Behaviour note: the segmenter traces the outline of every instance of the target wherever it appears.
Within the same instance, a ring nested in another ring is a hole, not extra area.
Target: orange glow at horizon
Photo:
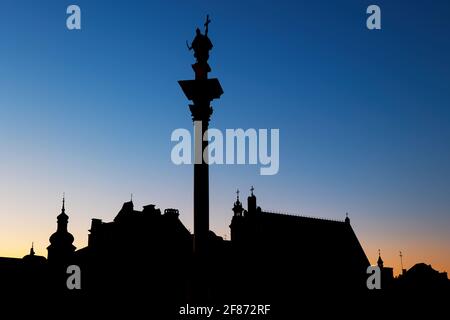
[[[433,268],[441,272],[448,272],[450,268],[450,256],[446,250],[445,244],[434,241],[422,235],[412,234],[397,239],[387,236],[383,239],[363,232],[363,225],[360,221],[361,226],[353,227],[369,260],[372,265],[376,264],[378,257],[378,249],[381,249],[381,255],[385,266],[394,268],[394,275],[401,273],[399,251],[403,252],[403,268],[410,269],[414,264],[422,262],[427,264],[431,264]],[[10,219],[5,219],[5,215],[0,216],[2,220],[3,231],[0,235],[0,257],[10,257],[21,258],[29,253],[32,241],[37,255],[47,256],[48,237],[56,230],[56,216],[60,213],[60,208],[53,206],[54,215],[42,214],[43,219],[37,219],[38,215],[29,216],[29,224],[23,224],[24,220],[18,223]],[[86,219],[73,214],[78,206],[71,204],[67,209],[69,216],[69,230],[75,237],[74,244],[79,250],[87,245],[88,231],[90,224],[90,218]],[[211,220],[211,228],[218,235],[230,239],[227,219],[232,219],[230,214],[224,218]],[[191,230],[191,210],[187,209],[186,212],[180,212],[180,218],[187,228]],[[120,208],[120,204],[110,208],[112,213],[103,215],[104,221],[111,221]],[[135,207],[138,211],[140,206],[135,203]],[[91,218],[97,217],[94,213]],[[25,212],[20,213],[26,216]]]

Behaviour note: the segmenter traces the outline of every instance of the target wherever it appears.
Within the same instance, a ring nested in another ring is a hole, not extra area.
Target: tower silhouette
[[[384,263],[381,257],[381,252],[379,248],[378,250],[378,257],[377,264],[380,269],[383,269],[384,265]]]
[[[72,234],[68,232],[67,228],[69,216],[65,212],[65,198],[63,197],[62,209],[60,214],[57,217],[57,231],[50,236],[49,240],[51,244],[47,247],[48,253],[48,259],[49,263],[58,264],[65,264],[71,259],[76,248],[73,244],[74,238]]]

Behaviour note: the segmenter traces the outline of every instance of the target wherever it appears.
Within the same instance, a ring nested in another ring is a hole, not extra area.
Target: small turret
[[[254,187],[252,186],[250,190],[251,191],[251,195],[248,197],[248,201],[247,210],[249,214],[253,214],[256,213],[257,206],[256,199],[256,198],[253,192],[254,192]]]
[[[242,216],[243,212],[243,209],[242,204],[239,199],[239,188],[236,192],[237,196],[236,202],[235,202],[233,207],[232,209],[234,213],[234,216]]]
[[[384,263],[381,257],[380,250],[379,248],[378,251],[379,256],[377,262],[378,267],[381,269],[383,269],[384,265]]]
[[[65,212],[65,197],[63,197],[63,200],[61,212],[57,217],[57,231],[51,235],[49,240],[51,244],[47,247],[48,253],[48,259],[50,263],[56,262],[57,263],[67,263],[71,259],[76,247],[73,245],[74,239],[73,235],[67,231],[68,221],[69,217]],[[32,248],[33,252],[35,250]]]

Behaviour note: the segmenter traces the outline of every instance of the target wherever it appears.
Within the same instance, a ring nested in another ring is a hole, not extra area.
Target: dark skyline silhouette
[[[180,220],[178,209],[168,208],[162,212],[153,204],[144,206],[142,211],[135,210],[133,201],[125,202],[113,221],[109,222],[94,218],[91,223],[87,246],[77,249],[73,244],[74,238],[69,229],[69,219],[63,198],[61,212],[57,217],[56,231],[50,235],[47,258],[36,255],[32,246],[29,254],[20,259],[0,258],[0,272],[1,294],[16,298],[56,299],[59,304],[67,306],[76,303],[76,310],[101,309],[102,303],[108,302],[107,312],[114,312],[114,308],[141,312],[150,308],[175,316],[177,307],[186,303],[220,304],[244,301],[248,303],[267,303],[274,306],[276,312],[293,312],[295,301],[339,301],[344,297],[365,297],[385,304],[393,298],[413,293],[424,295],[431,292],[445,296],[450,294],[450,283],[446,273],[434,270],[430,265],[418,263],[397,277],[393,276],[392,268],[385,266],[380,253],[377,264],[381,271],[381,290],[369,290],[366,281],[369,276],[366,271],[370,263],[347,216],[343,221],[284,214],[262,210],[258,205],[253,186],[247,199],[247,209],[241,202],[238,193],[232,209],[230,228],[231,240],[226,240],[211,231],[209,225],[209,166],[205,163],[193,165],[194,173],[193,202],[194,232],[190,232]],[[179,81],[182,90],[192,103],[189,107],[193,121],[202,120],[202,134],[206,131],[213,111],[210,102],[222,95],[223,91],[218,78],[207,78],[211,68],[208,61],[212,44],[208,36],[208,17],[204,34],[198,29],[189,50],[193,50],[196,61],[192,66],[196,79]],[[67,268],[72,264],[81,269],[81,289],[70,290],[67,286]],[[208,143],[203,141],[201,147],[203,152]]]
[[[50,230],[62,191],[68,192],[67,201],[77,216],[71,223],[76,247],[86,246],[85,231],[93,214],[106,219],[116,209],[114,204],[134,193],[136,205],[144,205],[149,198],[157,200],[161,207],[177,207],[186,226],[192,230],[190,166],[175,167],[168,159],[170,133],[177,128],[191,128],[185,114],[187,101],[175,80],[192,78],[192,54],[187,53],[186,40],[190,46],[197,26],[204,32],[204,17],[211,12],[209,36],[213,41],[211,77],[218,76],[227,94],[215,106],[210,128],[280,128],[282,147],[280,171],[274,179],[258,178],[256,166],[215,166],[214,181],[222,187],[211,189],[211,226],[220,236],[227,233],[227,203],[233,200],[231,190],[255,184],[264,207],[309,215],[339,219],[348,211],[371,261],[376,261],[378,248],[383,248],[383,259],[394,267],[395,275],[400,271],[399,249],[404,251],[404,265],[409,268],[417,261],[424,260],[441,270],[450,270],[448,201],[449,173],[448,167],[449,101],[448,61],[450,43],[446,34],[450,22],[443,13],[448,12],[449,4],[444,1],[429,3],[426,11],[416,0],[408,4],[383,0],[379,2],[386,27],[379,32],[370,32],[365,25],[365,6],[353,0],[344,3],[322,0],[314,3],[283,0],[264,4],[257,11],[245,0],[238,11],[233,3],[179,3],[173,5],[157,0],[135,6],[120,0],[109,6],[109,16],[99,0],[80,4],[86,23],[80,33],[68,31],[65,24],[65,8],[46,1],[33,9],[28,20],[23,18],[23,8],[32,4],[32,0],[16,0],[4,4],[1,59],[4,63],[1,102],[0,132],[3,158],[1,201],[3,205],[0,227],[0,256],[22,257],[34,240],[37,253],[46,256]],[[404,20],[424,21],[406,27]],[[114,30],[106,28],[114,20]],[[169,188],[172,193],[158,192]]]
[[[114,310],[130,310],[137,313],[150,309],[175,318],[178,308],[186,304],[197,305],[217,305],[229,303],[268,303],[276,310],[275,314],[290,314],[299,301],[306,303],[305,310],[322,300],[337,303],[349,299],[376,301],[379,307],[389,306],[395,300],[401,301],[406,297],[429,296],[447,297],[450,293],[450,283],[446,273],[440,273],[425,263],[418,263],[397,277],[393,277],[392,268],[385,266],[380,254],[377,263],[381,270],[381,290],[369,290],[366,285],[369,261],[351,225],[349,217],[341,221],[268,212],[259,207],[253,186],[245,207],[238,195],[232,209],[230,227],[232,239],[226,240],[208,231],[208,253],[194,254],[194,237],[179,219],[179,210],[168,208],[163,212],[153,204],[144,206],[142,211],[136,210],[132,201],[125,202],[113,220],[108,222],[96,218],[92,219],[87,246],[74,251],[73,238],[67,228],[69,219],[64,206],[57,218],[57,230],[49,237],[48,258],[35,255],[33,246],[23,258],[0,258],[1,296],[7,299],[33,299],[39,301],[53,300],[62,305],[77,305],[76,311],[84,312],[88,310],[114,314]],[[81,271],[81,290],[69,290],[66,285],[68,265],[78,265]],[[117,303],[121,304],[114,309],[103,306]]]

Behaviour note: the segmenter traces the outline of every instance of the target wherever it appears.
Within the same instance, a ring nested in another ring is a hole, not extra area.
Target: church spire
[[[32,242],[32,245],[30,249],[30,254],[28,255],[33,256],[35,255],[34,246],[34,242]]]
[[[65,212],[65,192],[63,195],[61,213],[57,217],[57,230],[51,235],[49,240],[50,244],[47,248],[48,252],[48,256],[49,262],[58,261],[67,261],[72,255],[76,248],[73,244],[74,239],[73,235],[69,233],[67,229],[69,217]],[[35,250],[32,248],[33,252]]]
[[[383,265],[384,263],[381,257],[381,253],[379,248],[378,251],[379,258],[378,256],[377,265],[381,268],[379,269],[383,268]]]
[[[236,217],[237,216],[242,216],[243,210],[242,204],[239,199],[239,193],[240,193],[239,189],[237,189],[236,194],[237,195],[236,202],[234,204],[233,211]]]
[[[61,212],[57,217],[58,229],[67,230],[68,216],[65,212],[65,193],[63,193],[62,205]]]

